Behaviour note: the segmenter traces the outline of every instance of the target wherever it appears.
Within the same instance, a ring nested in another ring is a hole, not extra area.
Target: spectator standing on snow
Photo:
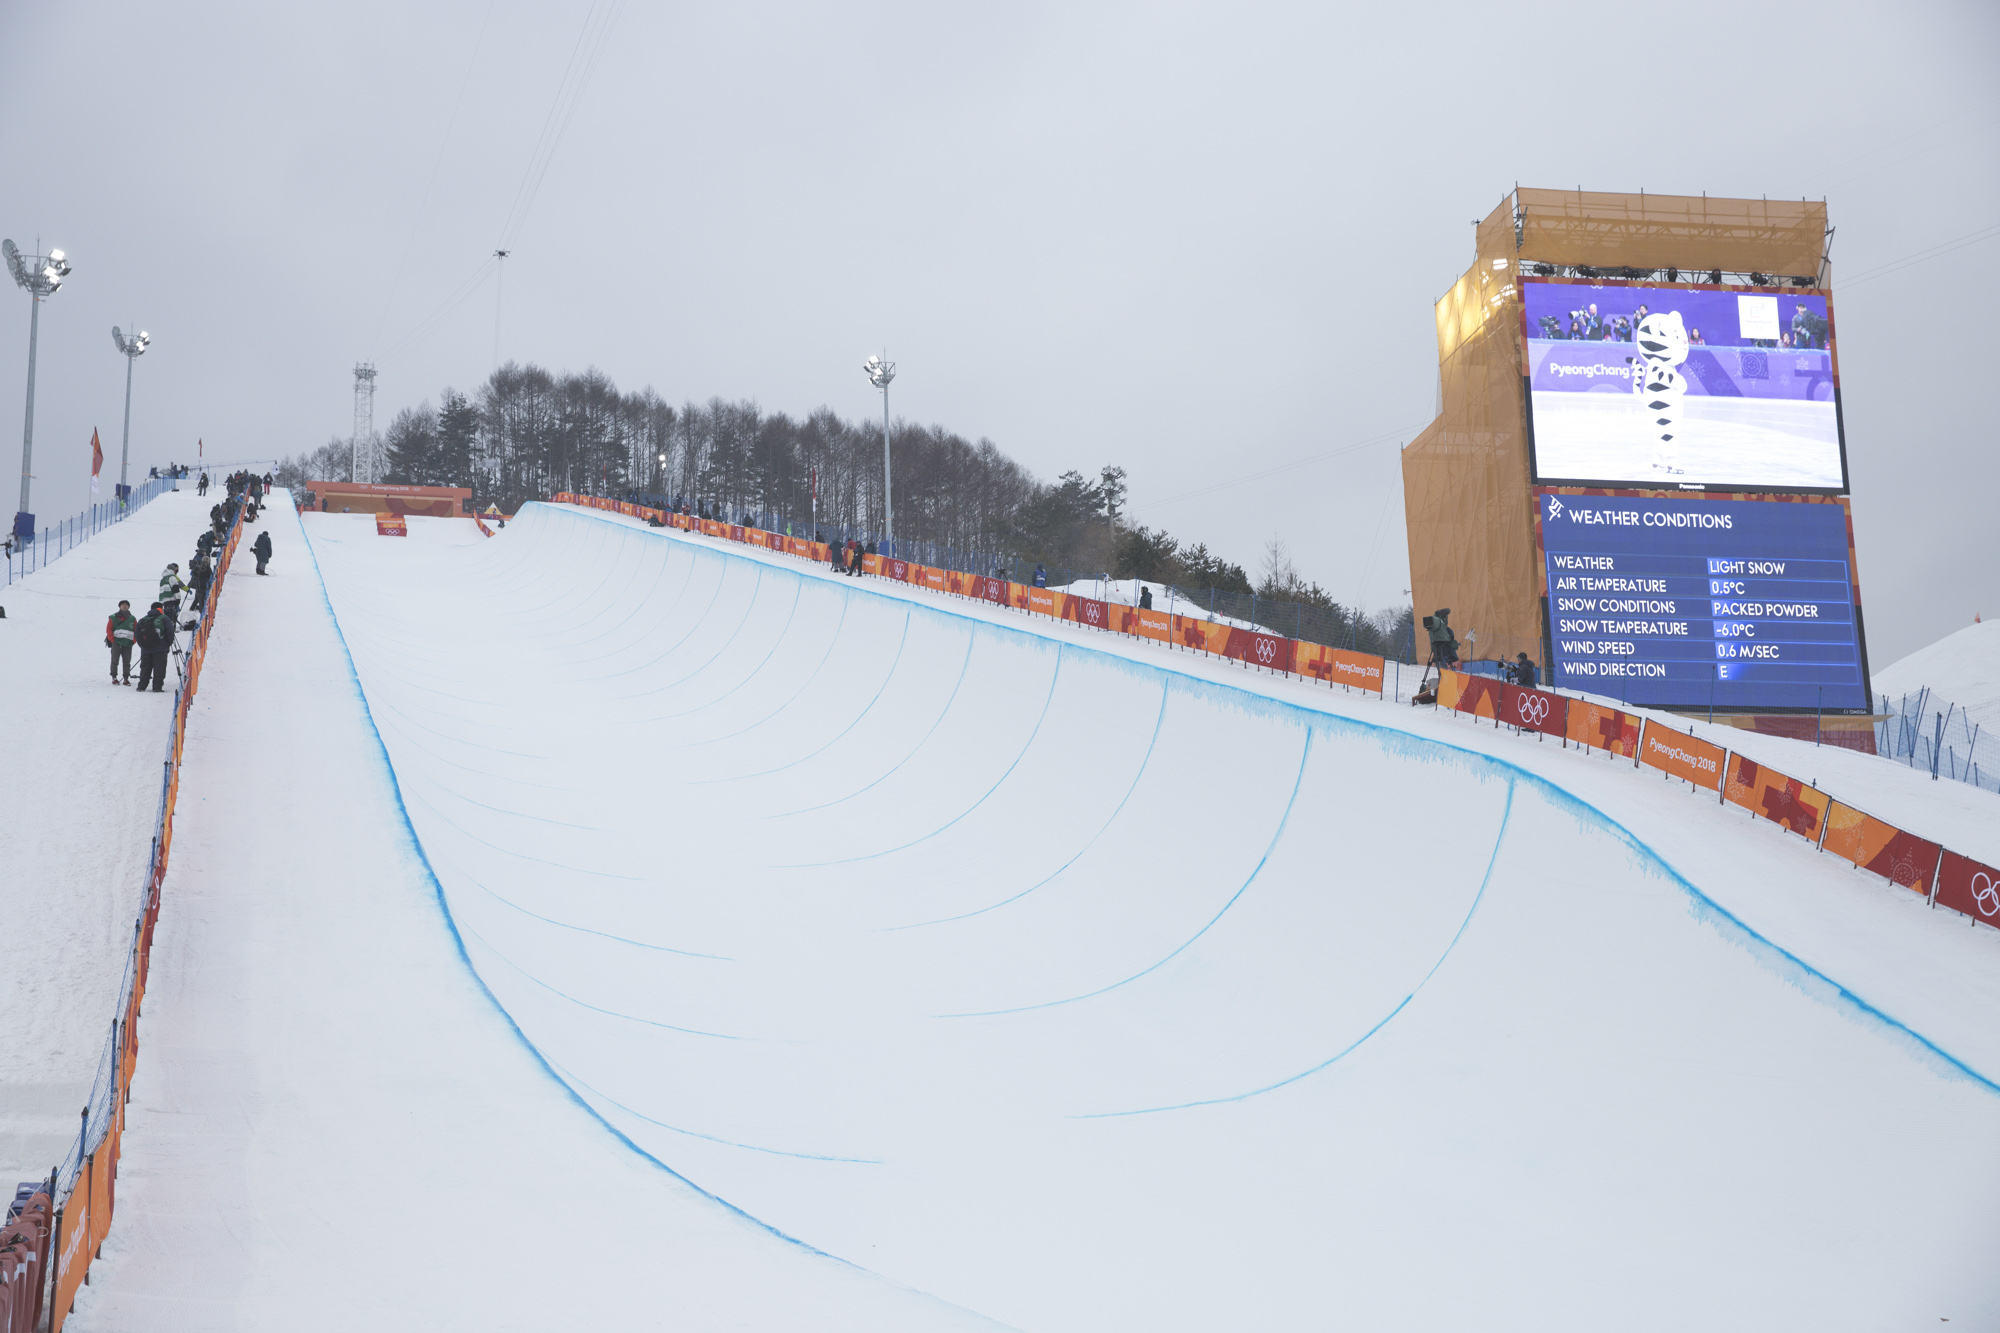
[[[204,471],[199,477],[196,490],[198,496],[205,496],[210,484],[208,474]]]
[[[1526,688],[1535,688],[1538,684],[1538,672],[1536,667],[1524,652],[1517,653],[1517,659],[1510,669],[1511,678],[1516,685]]]
[[[252,548],[256,558],[256,575],[266,575],[266,565],[272,555],[272,544],[269,532],[261,530]]]
[[[1142,583],[1140,592],[1139,609],[1148,610],[1152,609],[1153,603],[1150,588]]]
[[[121,600],[116,611],[107,620],[105,641],[111,652],[110,670],[112,683],[119,685],[122,667],[123,684],[131,685],[131,655],[137,639],[139,621],[131,614],[129,600]]]
[[[204,549],[197,552],[190,565],[191,580],[189,601],[198,615],[205,607],[208,588],[212,578],[213,568]]]
[[[171,646],[173,636],[172,630],[177,620],[182,595],[187,591],[187,585],[180,579],[178,563],[170,563],[163,572],[159,585],[159,605],[164,608],[169,629],[166,646]]]
[[[1034,571],[1032,581],[1034,586],[1038,588],[1046,588],[1048,576],[1045,564],[1038,563]]]
[[[146,617],[137,622],[136,637],[140,652],[140,679],[136,688],[141,691],[145,690],[150,679],[154,692],[162,692],[166,659],[173,640],[173,625],[161,603],[155,601]]]

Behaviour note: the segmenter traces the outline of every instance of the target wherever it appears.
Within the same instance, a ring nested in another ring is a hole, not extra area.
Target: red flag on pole
[[[93,429],[93,435],[91,443],[92,453],[91,482],[91,488],[93,496],[97,495],[99,490],[99,477],[103,463],[104,456],[97,430]]]

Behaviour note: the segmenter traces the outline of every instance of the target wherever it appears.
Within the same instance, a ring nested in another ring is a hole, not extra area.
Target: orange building
[[[324,512],[384,513],[445,517],[462,517],[468,514],[472,491],[467,488],[370,484],[330,481],[314,481],[307,486],[315,497],[314,508]]]

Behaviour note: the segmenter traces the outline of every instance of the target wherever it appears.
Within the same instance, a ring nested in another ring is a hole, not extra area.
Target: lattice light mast
[[[150,341],[150,333],[141,330],[128,340],[117,325],[112,330],[115,348],[128,359],[128,372],[125,401],[123,436],[118,494],[118,501],[122,510],[129,492],[128,482],[129,444],[133,367],[136,359],[146,351]]]
[[[881,390],[883,395],[884,419],[884,555],[889,555],[893,548],[893,513],[891,497],[890,423],[888,401],[888,388],[896,373],[895,363],[887,362],[882,356],[872,356],[863,365],[871,384]]]
[[[356,364],[354,371],[355,381],[351,471],[353,481],[369,484],[375,480],[376,453],[372,425],[372,406],[377,372],[372,363]]]
[[[60,249],[51,249],[47,255],[22,255],[11,238],[0,242],[0,250],[15,281],[31,294],[31,330],[21,477],[20,504],[14,523],[15,536],[23,542],[33,539],[33,515],[29,512],[32,471],[32,439],[39,313],[40,303],[60,288],[71,269]]]

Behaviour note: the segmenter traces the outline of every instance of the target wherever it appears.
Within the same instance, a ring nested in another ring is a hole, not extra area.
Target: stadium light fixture
[[[38,335],[39,309],[41,302],[60,289],[71,269],[61,249],[52,249],[45,256],[23,255],[10,238],[0,242],[0,250],[14,281],[31,295],[31,328],[21,476],[20,506],[14,520],[14,534],[22,541],[32,540],[34,527],[33,516],[29,511],[32,474],[32,440]]]
[[[895,364],[878,355],[872,355],[863,366],[871,384],[881,390],[883,396],[884,418],[884,544],[893,542],[893,513],[891,501],[891,467],[888,389],[896,374]]]
[[[150,341],[150,334],[141,330],[131,339],[125,338],[117,325],[112,330],[115,348],[128,359],[128,373],[125,400],[124,424],[118,495],[119,507],[124,508],[128,491],[129,437],[133,363],[146,351]]]

